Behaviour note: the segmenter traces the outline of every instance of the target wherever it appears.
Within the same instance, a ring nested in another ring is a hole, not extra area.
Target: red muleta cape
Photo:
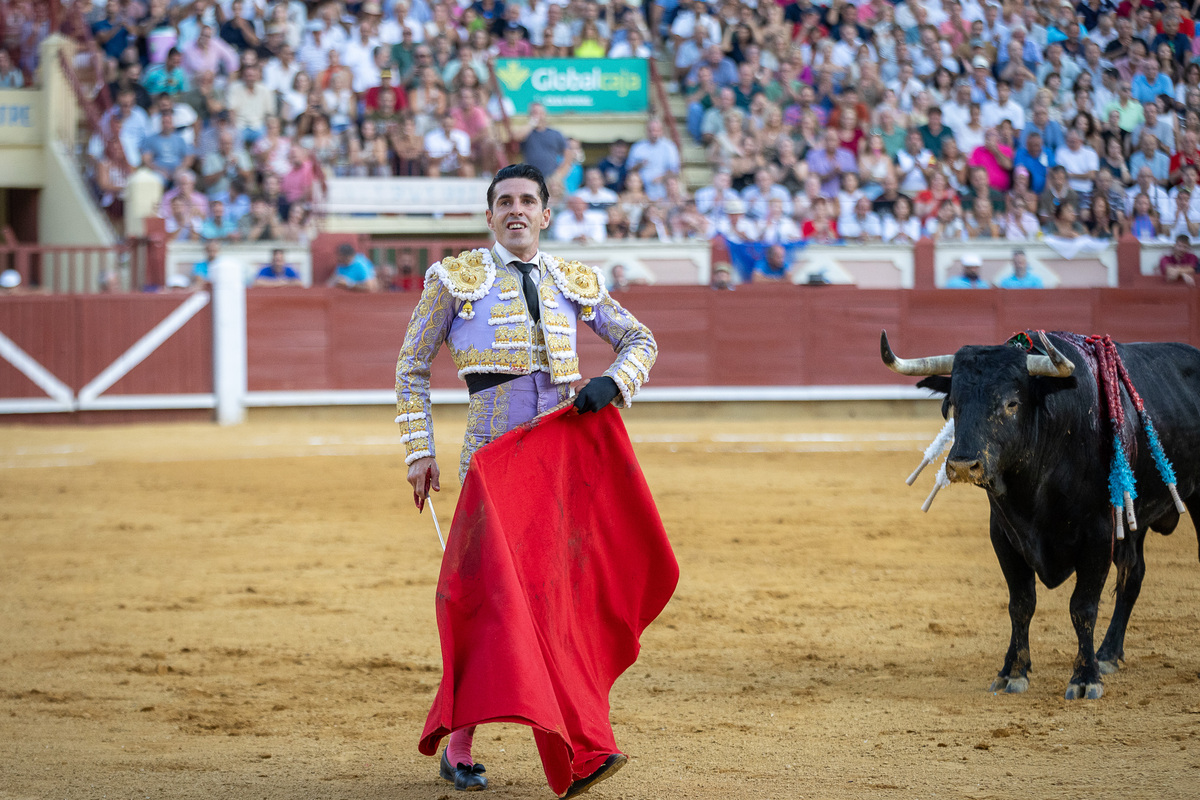
[[[609,406],[597,413],[580,415],[569,407],[551,414],[537,424],[513,430],[475,453],[456,509],[437,587],[437,616],[443,659],[443,676],[420,742],[420,753],[436,755],[440,739],[457,729],[490,722],[516,722],[532,727],[549,785],[560,796],[575,779],[592,774],[617,747],[609,719],[609,694],[615,679],[637,659],[640,633],[664,609],[678,581],[678,566],[617,409]]]

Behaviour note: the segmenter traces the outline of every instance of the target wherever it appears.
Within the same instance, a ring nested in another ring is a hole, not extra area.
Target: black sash
[[[473,373],[465,376],[465,381],[468,389],[469,395],[473,395],[479,392],[508,382],[522,376],[516,374],[500,373]]]

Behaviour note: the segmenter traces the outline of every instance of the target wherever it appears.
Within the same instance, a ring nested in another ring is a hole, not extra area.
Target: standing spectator
[[[1004,289],[1039,289],[1044,288],[1044,283],[1040,277],[1029,272],[1027,257],[1024,250],[1018,249],[1012,252],[1012,263],[1013,273],[998,281],[997,286]]]
[[[358,253],[353,245],[346,243],[337,246],[335,271],[325,285],[332,287],[338,287],[353,291],[376,292],[379,288],[374,266],[366,257]]]
[[[523,161],[537,168],[543,175],[552,175],[557,169],[565,154],[567,145],[566,137],[559,131],[548,127],[545,107],[540,103],[530,103],[528,115],[528,124],[523,134],[518,136],[521,141],[521,150]]]
[[[233,115],[234,124],[244,142],[252,143],[262,135],[267,117],[276,115],[276,95],[267,87],[259,82],[259,69],[256,65],[242,68],[240,81],[232,83],[227,93],[227,101],[229,109]]]
[[[1200,261],[1191,249],[1190,238],[1186,235],[1181,234],[1176,237],[1172,251],[1161,258],[1159,262],[1159,269],[1165,283],[1179,282],[1193,288],[1196,284],[1196,275],[1200,270]]]
[[[181,134],[175,130],[173,111],[167,110],[161,114],[162,128],[160,133],[148,135],[141,145],[142,155],[142,165],[152,170],[159,175],[164,184],[168,184],[176,170],[190,168],[194,157],[192,149]]]
[[[663,122],[656,117],[651,117],[647,123],[647,137],[635,143],[630,151],[629,158],[628,171],[638,171],[642,179],[647,196],[654,200],[662,199],[666,194],[666,178],[671,175],[678,175],[681,167],[680,154],[674,143],[663,136]]]
[[[617,139],[609,147],[608,153],[597,165],[603,176],[605,186],[615,192],[620,193],[624,188],[627,166],[627,161],[629,150],[629,143],[623,139]]]
[[[233,76],[239,68],[238,54],[227,42],[215,36],[211,25],[202,25],[197,39],[192,43],[182,48],[181,65],[186,72],[192,75],[197,75],[209,71],[215,75]]]
[[[429,131],[424,138],[424,150],[427,161],[427,176],[438,177],[445,175],[456,175],[460,177],[473,177],[475,173],[471,158],[471,142],[467,132],[454,127],[454,116],[448,113],[443,115],[440,126]]]

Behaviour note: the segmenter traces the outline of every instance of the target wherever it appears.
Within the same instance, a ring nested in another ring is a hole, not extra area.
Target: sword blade
[[[444,540],[436,512],[433,506],[431,497],[427,497],[426,502],[431,512],[431,516],[443,553],[446,549],[445,540]]]

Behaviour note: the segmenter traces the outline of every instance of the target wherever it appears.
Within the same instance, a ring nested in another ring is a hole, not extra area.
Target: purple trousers
[[[570,384],[554,384],[547,372],[536,372],[478,392],[470,396],[465,437],[460,462],[459,476],[460,482],[464,480],[472,457],[477,450],[514,428],[555,407],[567,399],[570,392]]]

